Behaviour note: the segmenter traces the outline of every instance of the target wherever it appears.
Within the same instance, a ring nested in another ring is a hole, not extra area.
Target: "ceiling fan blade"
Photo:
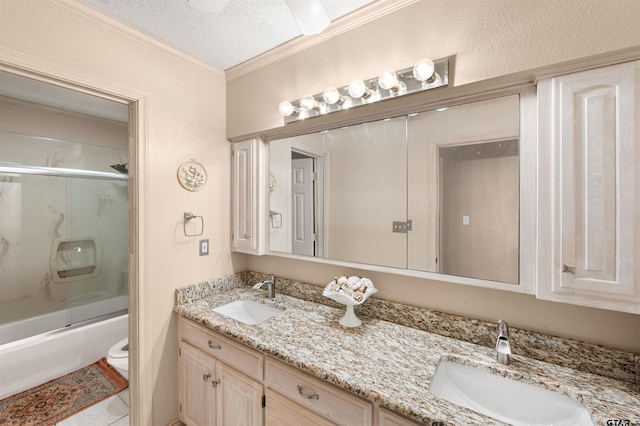
[[[319,34],[332,22],[319,0],[285,0],[295,19],[299,28],[303,35]]]
[[[188,4],[194,8],[204,13],[211,14],[217,14],[221,12],[230,0],[187,0]]]

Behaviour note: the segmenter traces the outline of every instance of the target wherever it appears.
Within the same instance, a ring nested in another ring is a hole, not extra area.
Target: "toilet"
[[[110,349],[108,353],[107,362],[112,366],[124,377],[128,379],[129,357],[128,346],[128,338],[126,338],[113,345]]]

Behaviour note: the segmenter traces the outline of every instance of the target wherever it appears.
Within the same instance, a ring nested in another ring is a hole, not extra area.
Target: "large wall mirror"
[[[500,97],[305,135],[269,141],[270,180],[270,251],[395,268],[431,272],[511,284],[519,284],[520,170],[520,100],[518,94]]]

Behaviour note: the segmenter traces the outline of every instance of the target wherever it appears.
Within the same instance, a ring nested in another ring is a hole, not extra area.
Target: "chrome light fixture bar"
[[[378,76],[367,80],[354,80],[349,85],[340,87],[329,87],[322,93],[314,95],[304,95],[298,100],[281,102],[279,106],[280,113],[284,118],[285,124],[354,107],[408,94],[431,89],[448,85],[448,57],[434,61],[423,59],[419,60],[413,67],[395,71],[385,71]]]

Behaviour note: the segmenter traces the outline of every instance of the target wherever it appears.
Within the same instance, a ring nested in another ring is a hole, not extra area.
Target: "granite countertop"
[[[590,413],[596,425],[608,425],[610,419],[628,420],[630,425],[640,425],[640,394],[634,384],[513,354],[509,366],[496,363],[494,351],[487,347],[367,316],[359,315],[364,324],[355,328],[344,328],[337,323],[344,313],[344,308],[337,308],[278,293],[274,299],[267,299],[265,290],[255,290],[247,286],[228,286],[199,299],[193,298],[176,302],[174,311],[215,331],[296,367],[310,374],[377,403],[381,406],[426,424],[504,424],[499,421],[442,399],[429,391],[430,381],[440,360],[445,359],[469,365],[507,377],[565,394],[583,403]],[[282,313],[258,325],[248,325],[211,311],[216,307],[238,299],[252,299],[284,309]]]

